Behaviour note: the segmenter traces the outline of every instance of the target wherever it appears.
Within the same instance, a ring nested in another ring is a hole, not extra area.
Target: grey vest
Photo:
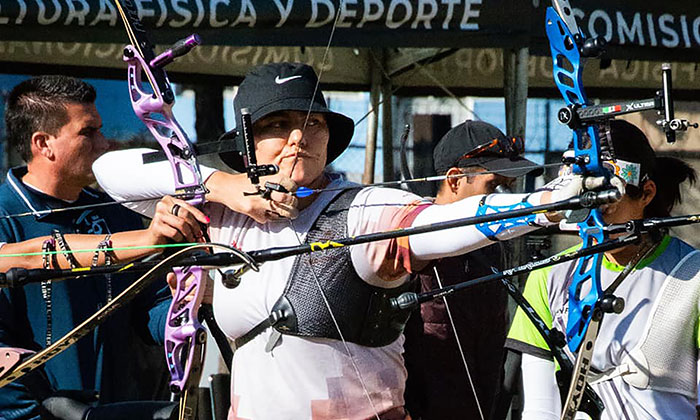
[[[352,264],[349,247],[340,247],[297,256],[283,293],[273,307],[271,316],[236,341],[238,348],[272,325],[281,334],[310,337],[341,339],[334,322],[334,316],[345,341],[371,347],[381,347],[394,342],[402,333],[410,312],[391,310],[389,299],[412,289],[412,284],[406,284],[397,288],[387,289],[371,286],[359,277]],[[322,242],[347,237],[347,219],[348,209],[359,190],[346,190],[337,195],[322,212],[307,234],[306,243]],[[319,290],[319,284],[328,302],[327,306]],[[327,307],[332,309],[332,317]]]

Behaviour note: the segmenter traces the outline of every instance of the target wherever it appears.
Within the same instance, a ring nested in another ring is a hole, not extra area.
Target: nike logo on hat
[[[278,74],[275,79],[275,83],[280,84],[280,85],[285,83],[289,81],[295,79],[303,77],[301,75],[297,75],[283,78],[280,78]]]

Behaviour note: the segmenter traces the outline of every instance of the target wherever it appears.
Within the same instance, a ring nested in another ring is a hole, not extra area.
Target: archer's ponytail
[[[697,179],[697,172],[685,162],[679,159],[671,157],[657,157],[655,170],[651,178],[656,184],[656,194],[652,201],[647,206],[644,211],[644,217],[668,217],[674,206],[682,202],[680,186],[683,182],[688,181],[690,185],[694,185]]]

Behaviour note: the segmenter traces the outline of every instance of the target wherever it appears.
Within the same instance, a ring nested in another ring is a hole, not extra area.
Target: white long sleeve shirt
[[[403,366],[403,337],[384,347],[372,348],[348,343],[349,355],[342,341],[322,338],[304,338],[286,335],[270,353],[265,348],[271,333],[269,329],[235,352],[232,376],[230,418],[271,419],[295,419],[367,418],[402,405],[406,372]],[[370,284],[381,287],[395,287],[406,281],[410,272],[430,259],[462,254],[492,243],[474,225],[444,231],[359,245],[351,248],[352,263],[360,277]],[[413,194],[401,190],[371,187],[362,189],[352,202],[347,219],[349,236],[451,220],[475,215],[482,196],[471,197],[449,205],[435,205]],[[212,241],[233,245],[245,251],[283,246],[299,245],[319,215],[338,191],[333,189],[351,184],[332,176],[332,181],[310,206],[302,210],[295,221],[282,220],[261,224],[243,214],[234,212],[220,204],[209,203],[203,208],[210,218],[209,233]],[[217,320],[226,334],[233,339],[241,336],[268,316],[273,305],[283,293],[294,259],[288,258],[263,264],[259,272],[247,272],[236,289],[228,289],[215,281],[214,309]],[[168,162],[144,165],[141,160],[142,149],[107,153],[95,162],[93,169],[102,188],[118,201],[160,196],[175,192]],[[522,202],[525,194],[490,195],[489,204],[507,205]],[[535,228],[525,225],[505,230],[498,239],[505,239],[526,233]],[[127,206],[145,215],[152,214],[156,202],[138,202]],[[539,205],[540,193],[529,196],[530,204]],[[201,172],[207,177],[214,171],[203,167]],[[324,273],[315,273],[321,279]]]

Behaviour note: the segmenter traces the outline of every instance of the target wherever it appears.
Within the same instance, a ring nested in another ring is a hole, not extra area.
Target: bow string
[[[380,420],[380,414],[373,400],[361,371],[338,323],[333,309],[323,289],[322,284],[309,258],[307,262],[315,284],[318,291],[329,313],[344,349],[361,386],[364,395],[367,400],[374,418]],[[320,87],[324,69],[333,40],[340,16],[340,11],[343,7],[344,0],[340,0],[339,7],[336,9],[333,23],[320,65],[317,81],[314,87],[314,91],[309,99],[309,105],[302,128],[302,139],[306,130],[312,111],[314,98]],[[288,222],[291,229],[295,234],[300,246],[304,244],[296,229],[293,222],[290,218]],[[291,167],[289,177],[292,177],[298,158],[297,154]]]

